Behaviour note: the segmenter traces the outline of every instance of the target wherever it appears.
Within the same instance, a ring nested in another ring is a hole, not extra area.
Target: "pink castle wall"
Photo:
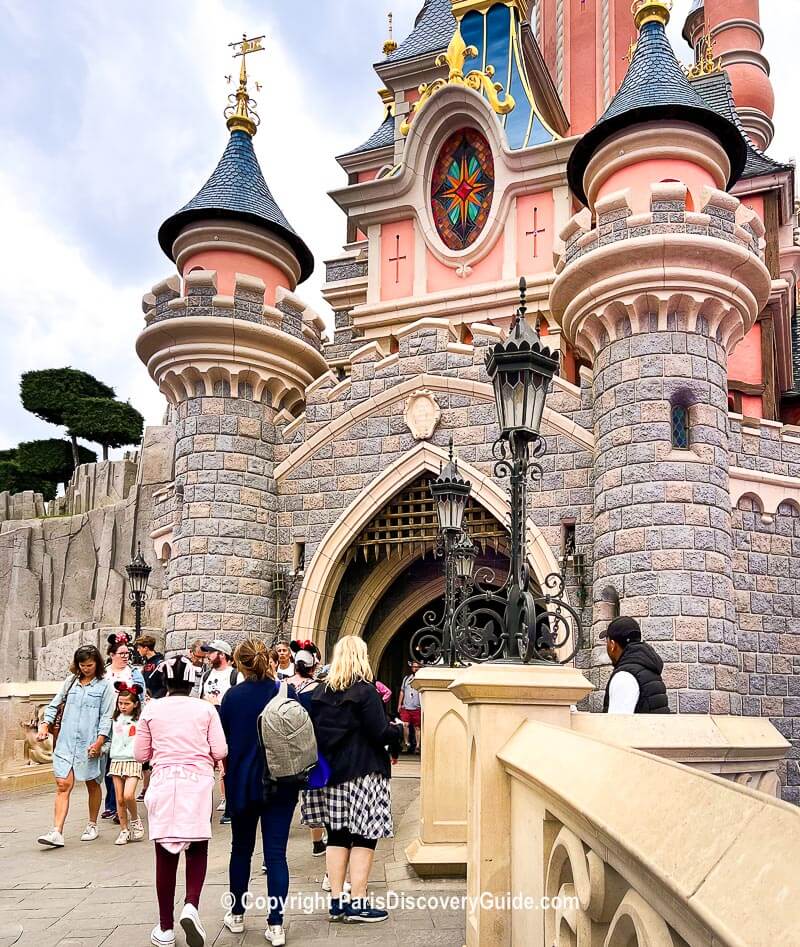
[[[381,225],[380,245],[381,259],[381,276],[380,297],[382,301],[396,299],[411,296],[413,291],[415,245],[413,219],[405,219]],[[403,258],[398,262],[392,262],[398,253]]]
[[[548,191],[519,197],[516,202],[516,212],[517,273],[526,275],[547,272],[553,269],[552,251],[554,224],[554,205],[552,192]],[[536,221],[536,229],[545,231],[538,234],[536,240],[536,254],[534,258],[534,238],[532,234],[534,227],[534,208],[537,208]]]
[[[428,250],[426,250],[427,285],[427,291],[431,293],[454,288],[463,288],[465,284],[494,282],[501,280],[504,252],[504,235],[501,235],[487,255],[480,261],[472,265],[472,272],[466,277],[459,277],[455,269],[444,265]]]
[[[622,168],[611,175],[601,186],[598,197],[629,188],[631,192],[630,205],[634,213],[642,213],[650,211],[651,186],[654,182],[671,181],[679,181],[687,186],[691,196],[694,210],[700,210],[702,190],[704,186],[716,187],[715,182],[711,174],[703,168],[688,160],[666,159],[659,158],[640,161],[634,166]]]
[[[265,304],[275,306],[276,290],[278,286],[294,291],[295,287],[280,268],[269,262],[245,253],[226,250],[210,250],[196,253],[186,260],[183,270],[183,276],[196,269],[203,269],[217,271],[217,292],[221,295],[233,295],[234,291],[235,277],[237,273],[259,278],[265,282]]]

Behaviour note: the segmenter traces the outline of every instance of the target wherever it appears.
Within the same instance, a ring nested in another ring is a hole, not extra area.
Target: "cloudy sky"
[[[258,97],[262,124],[255,143],[265,175],[285,213],[316,254],[317,271],[300,293],[327,317],[319,292],[323,259],[339,251],[344,238],[344,218],[325,193],[344,181],[333,156],[361,143],[382,120],[377,79],[370,65],[380,57],[388,8],[394,11],[397,36],[405,37],[423,0],[11,0],[0,0],[0,77],[4,94],[0,102],[0,190],[2,270],[0,277],[0,327],[5,370],[0,377],[0,449],[29,438],[54,436],[59,432],[27,414],[18,403],[18,378],[24,370],[70,365],[95,374],[140,409],[149,423],[159,423],[165,404],[134,352],[134,341],[142,326],[141,295],[172,269],[155,242],[159,224],[197,191],[222,154],[227,135],[221,114],[229,90],[223,77],[233,70],[226,44],[247,32],[267,34],[266,51],[253,58],[252,73],[264,85]],[[775,156],[784,159],[800,154],[800,131],[789,115],[795,105],[797,26],[793,0],[762,0],[762,17],[777,98]],[[676,35],[691,0],[676,0]]]

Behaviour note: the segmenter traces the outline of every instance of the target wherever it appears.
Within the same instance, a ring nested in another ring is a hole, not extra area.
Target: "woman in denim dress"
[[[104,745],[110,734],[115,700],[115,693],[106,679],[103,659],[97,647],[86,645],[77,649],[68,676],[46,710],[38,735],[39,740],[45,740],[56,717],[59,706],[64,702],[64,708],[60,730],[53,757],[53,769],[57,787],[54,808],[54,827],[38,838],[38,842],[46,847],[59,848],[64,847],[63,830],[69,807],[70,795],[77,780],[86,782],[89,800],[89,821],[80,840],[91,841],[97,838],[97,821],[102,795],[101,788],[104,772],[102,755]]]

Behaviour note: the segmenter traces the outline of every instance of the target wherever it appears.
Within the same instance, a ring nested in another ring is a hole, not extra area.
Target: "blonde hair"
[[[270,662],[270,651],[261,639],[246,639],[236,647],[233,657],[234,663],[238,670],[249,680],[263,680],[268,678],[275,679]]]
[[[326,683],[328,688],[335,690],[345,690],[358,680],[371,682],[375,679],[369,662],[367,644],[362,638],[350,634],[339,639],[335,646]]]

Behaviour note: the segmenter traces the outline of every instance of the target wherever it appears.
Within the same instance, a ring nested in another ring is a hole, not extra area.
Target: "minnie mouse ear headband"
[[[130,644],[131,640],[131,636],[127,633],[123,632],[108,634],[107,641],[109,645],[120,644]]]
[[[304,666],[313,667],[317,661],[317,657],[309,651],[304,649],[295,652],[295,656],[294,658],[295,664],[300,664]]]
[[[320,658],[320,653],[318,648],[312,640],[309,639],[305,640],[290,641],[290,648],[298,658],[303,651],[318,659]],[[310,663],[314,664],[313,659]]]
[[[114,687],[120,695],[128,693],[137,697],[141,697],[143,690],[141,685],[128,683],[123,681],[114,682]]]

